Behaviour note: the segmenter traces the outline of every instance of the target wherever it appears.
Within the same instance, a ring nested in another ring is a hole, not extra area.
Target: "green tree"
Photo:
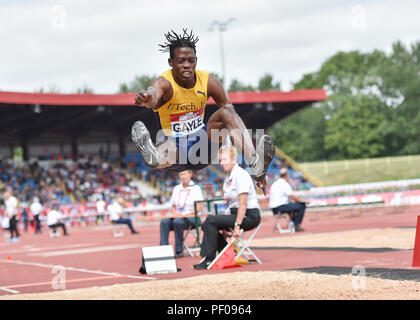
[[[40,93],[60,93],[61,91],[61,90],[58,86],[54,84],[49,84],[47,88],[44,88],[43,85],[40,89],[36,89],[35,92]]]
[[[89,87],[85,84],[85,85],[77,89],[76,93],[79,94],[92,94],[94,93],[93,89]]]
[[[280,90],[281,86],[280,82],[273,83],[273,76],[270,74],[265,74],[264,76],[259,79],[258,88],[258,89],[262,91]]]
[[[230,92],[249,91],[255,91],[255,88],[251,85],[246,85],[236,79],[232,79],[228,91]]]
[[[401,42],[395,42],[392,48],[392,52],[389,57],[388,62],[382,66],[381,73],[383,80],[381,88],[383,94],[385,98],[383,101],[389,105],[392,113],[387,134],[387,147],[390,155],[399,155],[416,154],[420,153],[420,114],[419,110],[420,104],[420,42],[416,42],[408,48],[404,46]]]
[[[346,97],[339,103],[343,104],[326,124],[325,141],[325,149],[330,155],[329,159],[367,158],[375,157],[380,155],[386,150],[386,142],[384,138],[384,132],[388,123],[384,109],[385,107],[377,96],[367,95],[361,95],[350,98]],[[342,98],[340,97],[333,97],[336,99]]]
[[[290,143],[284,142],[278,144],[286,153],[294,156],[296,160],[302,161],[380,156],[386,154],[386,138],[389,133],[388,125],[391,111],[390,107],[383,102],[384,98],[380,90],[382,82],[381,68],[388,63],[385,53],[375,50],[370,53],[361,53],[357,51],[347,52],[339,52],[325,61],[319,71],[304,75],[301,80],[294,85],[294,89],[322,88],[326,90],[329,99],[297,113],[301,115],[293,115],[282,121],[288,124],[274,126],[272,131],[274,136],[284,136],[290,138]],[[288,130],[294,134],[285,135],[284,128],[295,128]]]
[[[319,111],[319,105],[294,113],[288,117],[288,118],[278,122],[270,129],[270,135],[273,139],[276,145],[278,146],[290,156],[299,161],[310,161],[314,159],[322,159],[325,153],[324,146],[324,141],[326,122],[322,112]]]
[[[119,93],[136,93],[140,91],[141,90],[146,90],[149,86],[152,81],[157,77],[155,76],[141,75],[143,76],[136,76],[135,79],[128,83],[124,83],[120,84]]]

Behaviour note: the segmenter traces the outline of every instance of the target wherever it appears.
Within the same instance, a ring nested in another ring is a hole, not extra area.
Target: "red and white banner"
[[[387,206],[414,205],[420,204],[420,190],[408,190],[410,191],[390,192],[370,194],[347,196],[339,197],[335,197],[320,199],[311,199],[307,207],[339,206],[350,205],[357,205],[368,204],[381,203]]]

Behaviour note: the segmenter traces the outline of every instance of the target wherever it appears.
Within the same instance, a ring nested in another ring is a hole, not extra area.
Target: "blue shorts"
[[[208,137],[207,132],[207,124],[195,133],[181,137],[175,137],[175,138],[166,136],[158,141],[157,140],[157,145],[167,140],[172,140],[176,145],[178,152],[178,157],[176,163],[168,167],[162,168],[169,171],[178,172],[186,170],[199,170],[205,168],[211,163],[216,164],[218,163],[218,154],[221,144],[212,142]]]

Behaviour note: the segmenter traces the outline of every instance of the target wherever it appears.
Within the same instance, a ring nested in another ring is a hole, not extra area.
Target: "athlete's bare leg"
[[[254,148],[251,137],[246,127],[234,108],[231,104],[217,110],[210,118],[207,125],[207,133],[210,139],[219,144],[225,137],[226,133],[222,133],[222,135],[214,135],[215,131],[222,131],[227,129],[228,132],[233,145],[244,155],[245,159],[251,167],[254,174],[254,178],[258,185],[263,191],[265,194],[265,187],[266,183],[265,176],[266,171],[274,155],[274,145],[270,137],[264,134],[258,142],[257,140],[257,150]]]
[[[234,109],[233,104],[228,107],[221,108],[214,113],[209,119],[207,126],[207,134],[214,142],[219,143],[224,138],[225,134],[219,139],[217,135],[212,134],[212,130],[221,131],[226,128],[229,133],[230,137],[233,144],[244,156],[246,161],[249,163],[253,154],[255,154],[255,149],[253,145],[252,140],[242,120],[239,116]]]
[[[172,165],[175,164],[178,158],[178,150],[174,141],[170,140],[166,140],[166,141],[156,145],[158,156],[158,167],[156,168],[164,168]]]

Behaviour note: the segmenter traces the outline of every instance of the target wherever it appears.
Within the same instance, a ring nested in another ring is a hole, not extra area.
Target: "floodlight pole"
[[[224,22],[220,22],[216,20],[211,23],[208,29],[210,31],[214,31],[214,27],[217,27],[219,32],[219,38],[221,54],[222,73],[222,77],[223,85],[227,84],[226,83],[225,60],[224,57],[224,49],[223,32],[225,32],[227,28],[227,25],[232,22],[235,18],[229,18],[228,20]]]

